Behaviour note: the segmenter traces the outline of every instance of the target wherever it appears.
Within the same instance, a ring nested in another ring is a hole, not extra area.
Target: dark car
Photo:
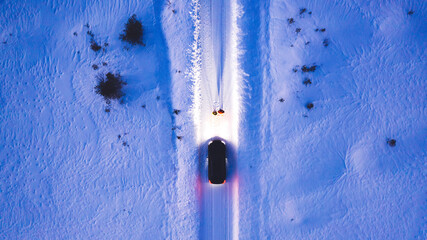
[[[209,143],[208,148],[208,174],[209,182],[212,184],[221,184],[225,183],[226,177],[226,146],[224,142],[220,140],[214,140]]]

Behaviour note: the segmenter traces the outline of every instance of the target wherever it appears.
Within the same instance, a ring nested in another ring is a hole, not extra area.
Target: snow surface
[[[96,1],[45,1],[2,1],[1,6],[1,39],[8,42],[1,45],[1,111],[0,115],[1,133],[1,183],[0,208],[1,224],[0,239],[147,239],[154,234],[163,239],[170,237],[174,192],[174,184],[176,180],[176,167],[170,87],[169,57],[160,22],[163,4],[146,1],[112,2]],[[123,105],[113,101],[110,114],[104,112],[105,101],[93,92],[97,74],[108,71],[120,72],[128,83],[125,89],[127,96]],[[135,12],[145,27],[144,47],[132,47],[127,51],[118,38],[127,20]],[[99,44],[110,43],[105,52],[94,53],[90,48],[88,30],[92,31]],[[100,69],[96,71],[91,68],[92,64],[100,65]]]
[[[281,0],[259,1],[252,0],[90,1],[0,1],[0,138],[0,239],[210,239],[214,238],[247,239],[426,239],[426,146],[427,133],[426,112],[426,2],[414,0],[374,1],[352,0]],[[206,183],[206,142],[215,135],[224,138],[230,147],[228,152],[230,176],[225,186],[212,186]],[[94,91],[97,75],[109,71],[121,74],[126,82],[124,104],[113,101],[110,107]],[[134,13],[144,26],[144,47],[124,45],[118,38],[127,20]],[[92,52],[87,31],[92,31],[98,44],[109,44],[98,53]],[[223,102],[226,116],[214,118],[210,113],[214,105]],[[302,65],[318,67],[314,72],[301,72]],[[388,138],[397,139],[395,148],[386,144]],[[315,105],[310,111],[305,106],[309,101]],[[309,77],[312,83],[306,86],[302,82]]]

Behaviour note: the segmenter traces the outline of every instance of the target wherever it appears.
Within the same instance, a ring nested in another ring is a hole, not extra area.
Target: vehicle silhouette
[[[210,142],[209,141],[208,150],[208,174],[209,182],[212,184],[221,184],[225,183],[226,179],[226,160],[227,162],[226,153],[226,147],[225,142],[224,142],[220,140],[214,140]]]

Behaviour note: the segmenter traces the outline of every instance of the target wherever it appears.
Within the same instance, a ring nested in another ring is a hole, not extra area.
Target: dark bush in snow
[[[299,65],[298,67],[298,65],[296,66],[291,70],[294,72],[298,72]]]
[[[324,39],[323,43],[324,47],[327,47],[329,44],[329,40],[328,39]]]
[[[92,38],[91,41],[91,49],[96,52],[98,52],[102,47],[96,43]]]
[[[301,10],[300,8],[300,14],[299,12],[300,15],[307,11],[307,9],[306,8],[302,8]]]
[[[295,22],[293,18],[288,18],[287,20],[289,25],[290,24],[291,24]]]
[[[303,84],[307,86],[311,84],[312,84],[311,79],[307,78],[305,78],[305,81],[304,79]]]
[[[174,111],[174,114],[178,115],[180,112],[180,110],[176,109],[174,109],[173,113]]]
[[[112,99],[118,99],[124,96],[125,95],[122,91],[122,87],[127,84],[121,79],[121,78],[120,74],[113,74],[109,72],[105,76],[103,75],[98,75],[98,84],[95,88],[96,92],[97,93],[103,96],[106,101],[108,102]]]
[[[396,146],[396,140],[394,139],[388,139],[387,141],[388,145],[392,147]]]
[[[297,33],[301,32],[301,28],[296,28],[295,32],[296,30],[296,34]]]
[[[311,103],[307,103],[306,106],[306,108],[309,110],[313,108],[314,106],[314,104],[310,102]]]
[[[88,35],[92,38],[94,38],[94,35],[92,31],[87,31],[87,35]]]
[[[168,0],[167,3],[168,8],[171,9],[172,13],[176,14],[174,13],[178,12],[174,9],[173,10],[172,4],[170,0]]]
[[[308,67],[305,65],[303,66],[302,66],[301,70],[304,72],[314,72],[316,70],[317,66],[316,65],[310,66],[312,67]]]
[[[94,70],[98,70],[99,69],[98,65],[94,64],[93,63],[92,67]]]
[[[412,11],[411,9],[409,12],[408,10],[408,15],[413,15],[414,13],[413,9]]]
[[[141,22],[136,19],[136,15],[132,15],[132,17],[128,19],[128,21],[125,26],[126,27],[122,35],[121,33],[119,38],[123,41],[125,41],[133,45],[144,45],[142,41],[143,34],[143,30]]]

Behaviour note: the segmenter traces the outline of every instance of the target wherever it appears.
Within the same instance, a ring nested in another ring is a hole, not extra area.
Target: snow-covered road
[[[194,96],[195,96],[195,123],[197,127],[197,142],[200,146],[199,159],[199,166],[201,183],[201,217],[200,238],[207,239],[230,239],[238,237],[238,221],[237,217],[238,207],[237,190],[238,192],[237,176],[235,169],[236,159],[234,150],[238,145],[239,98],[240,94],[238,64],[237,38],[238,30],[236,21],[238,17],[238,7],[235,1],[225,1],[203,0],[195,7],[199,7],[199,21],[196,25],[196,32],[200,34],[198,49],[194,50],[201,53],[199,62],[200,78],[196,80]],[[209,184],[207,176],[206,147],[208,141],[214,137],[218,137],[227,141],[227,182],[223,185],[218,186]],[[226,114],[219,116],[212,115],[212,111],[218,107],[224,109]]]

